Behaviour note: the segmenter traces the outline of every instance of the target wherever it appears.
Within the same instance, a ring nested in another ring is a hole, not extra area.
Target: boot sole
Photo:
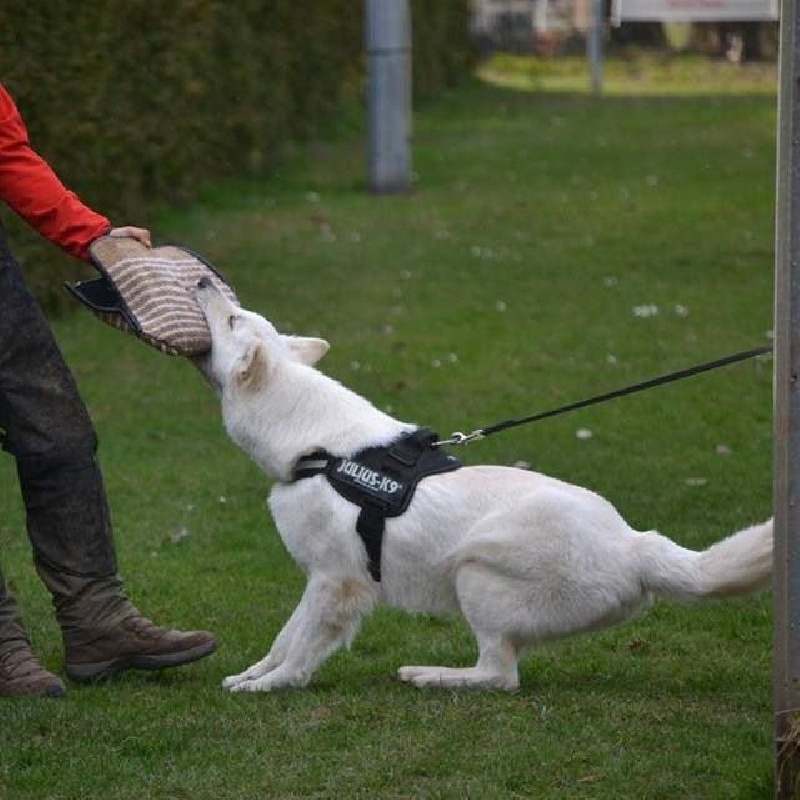
[[[67,691],[64,685],[53,684],[47,687],[38,689],[13,690],[7,691],[0,689],[0,698],[9,697],[30,697],[59,698],[65,696]]]
[[[148,656],[144,655],[120,657],[103,661],[80,664],[66,664],[65,669],[66,675],[72,680],[79,683],[90,683],[106,680],[121,672],[130,669],[153,671],[186,665],[201,659],[213,653],[217,648],[217,643],[213,640],[190,649],[176,653]]]

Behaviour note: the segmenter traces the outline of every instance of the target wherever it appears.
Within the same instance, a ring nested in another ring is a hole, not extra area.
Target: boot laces
[[[121,626],[126,630],[138,638],[147,639],[155,639],[159,638],[165,633],[165,629],[158,627],[146,617],[138,613],[129,617],[122,621]]]

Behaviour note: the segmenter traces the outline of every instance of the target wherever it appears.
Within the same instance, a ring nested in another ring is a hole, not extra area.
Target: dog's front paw
[[[229,676],[224,679],[222,683],[223,688],[230,690],[242,683],[255,680],[269,673],[276,666],[273,659],[268,655],[263,659],[255,663],[241,673]]]
[[[279,668],[268,673],[259,675],[249,674],[249,670],[239,675],[231,676],[223,680],[223,687],[230,692],[266,692],[288,687],[302,687],[308,684],[309,676],[292,672]]]
[[[261,677],[265,674],[265,670],[260,668],[260,664],[256,664],[241,673],[229,676],[223,680],[222,685],[224,689],[232,690],[237,686],[246,682],[249,682]]]
[[[241,674],[229,676],[223,679],[222,683],[222,687],[227,690],[231,690],[238,685],[247,680],[244,673]]]
[[[233,683],[227,683],[231,679],[226,679],[223,683],[223,687],[232,693],[243,692],[263,692],[270,691],[274,688],[271,682],[265,678],[259,678],[251,680],[243,680]]]

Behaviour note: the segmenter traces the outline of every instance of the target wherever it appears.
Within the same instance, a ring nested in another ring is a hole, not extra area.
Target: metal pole
[[[592,13],[591,24],[587,41],[588,56],[591,72],[591,89],[593,94],[598,95],[602,92],[603,72],[603,32],[604,24],[603,13],[604,5],[603,0],[591,0]]]
[[[775,315],[774,513],[775,521],[774,632],[775,790],[775,796],[781,800],[797,797],[800,786],[800,535],[800,384],[797,379],[800,374],[800,137],[800,28],[794,0],[782,0],[781,4],[776,194]]]
[[[395,193],[409,191],[411,183],[411,32],[409,0],[365,0],[365,25],[368,60],[369,157],[369,184],[372,191],[380,193]]]

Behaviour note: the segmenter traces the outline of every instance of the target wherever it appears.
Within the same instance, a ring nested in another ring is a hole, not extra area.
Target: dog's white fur
[[[531,471],[495,466],[468,467],[423,479],[406,514],[386,521],[380,585],[369,577],[365,549],[356,531],[357,507],[340,497],[321,475],[292,483],[293,468],[300,457],[320,448],[347,457],[366,447],[385,444],[416,426],[399,422],[312,366],[329,348],[324,340],[280,335],[266,319],[235,306],[210,284],[198,287],[198,300],[211,329],[213,346],[204,370],[219,392],[225,425],[232,439],[277,481],[268,502],[284,544],[308,577],[304,595],[267,655],[242,673],[226,678],[222,686],[232,691],[264,691],[307,684],[316,668],[341,646],[351,643],[363,618],[380,601],[413,612],[460,612],[474,631],[480,653],[475,667],[404,666],[398,677],[417,686],[518,688],[518,659],[524,650],[546,640],[618,624],[650,604],[654,596],[689,599],[745,595],[769,586],[772,568],[772,521],[749,527],[699,553],[685,549],[656,532],[635,532],[608,501],[588,490]]]

